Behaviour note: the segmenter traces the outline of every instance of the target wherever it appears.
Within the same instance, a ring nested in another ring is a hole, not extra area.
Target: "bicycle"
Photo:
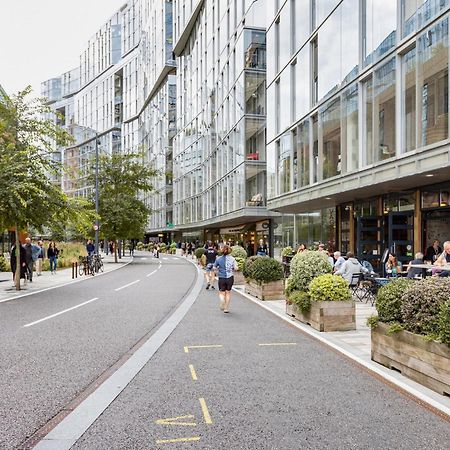
[[[95,268],[94,259],[92,256],[88,256],[84,257],[80,256],[79,259],[79,268],[78,268],[80,276],[90,274],[93,276],[95,275]]]
[[[97,254],[95,254],[94,256],[93,254],[93,259],[94,269],[96,273],[103,272],[104,270],[104,265],[101,257]]]

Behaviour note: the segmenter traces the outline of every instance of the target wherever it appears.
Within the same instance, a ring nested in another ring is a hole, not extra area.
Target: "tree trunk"
[[[20,249],[19,234],[18,227],[16,224],[15,234],[15,238],[16,266],[16,270],[14,276],[14,282],[16,290],[19,291],[21,290],[20,282],[21,268],[20,253]]]
[[[121,259],[122,257],[122,241],[120,240],[118,240],[118,258]]]
[[[117,242],[115,239],[114,244],[114,251],[115,263],[118,263],[117,247]]]

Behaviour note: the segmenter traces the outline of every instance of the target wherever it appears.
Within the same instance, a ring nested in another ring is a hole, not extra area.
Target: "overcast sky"
[[[1,0],[0,6],[0,84],[9,93],[15,93],[31,84],[35,95],[40,95],[40,83],[45,80],[59,75],[77,66],[80,55],[89,39],[115,11],[125,4],[127,0]]]

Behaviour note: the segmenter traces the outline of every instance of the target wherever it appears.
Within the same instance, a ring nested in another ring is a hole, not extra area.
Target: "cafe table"
[[[450,271],[450,265],[438,266],[430,264],[410,264],[409,267],[422,269],[422,274],[423,278],[426,278],[428,270],[429,272],[433,268],[438,268],[442,271]]]

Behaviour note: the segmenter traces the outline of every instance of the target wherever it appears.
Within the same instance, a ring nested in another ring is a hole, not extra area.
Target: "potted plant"
[[[205,258],[201,258],[205,255],[206,251],[205,248],[201,247],[197,247],[199,248],[196,248],[194,254],[199,265],[200,265],[204,266],[206,262],[206,256]]]
[[[239,245],[231,246],[232,251],[231,254],[236,260],[238,266],[238,270],[234,274],[234,283],[237,285],[241,285],[245,284],[245,278],[243,274],[244,265],[247,258],[247,253],[245,249]]]
[[[285,263],[289,263],[293,256],[294,256],[293,249],[291,246],[286,246],[288,247],[284,247],[281,252],[282,260]]]
[[[249,264],[246,264],[245,273],[246,277],[245,292],[254,296],[262,300],[279,300],[284,298],[283,268],[281,263],[273,258],[260,256],[254,259],[248,258]]]
[[[292,314],[297,320],[310,325],[315,329],[319,331],[347,331],[356,329],[355,312],[355,304],[351,297],[348,282],[338,275],[324,274],[313,279],[310,283],[307,291],[294,291],[289,298],[292,305]]]
[[[371,359],[387,367],[400,371],[404,375],[429,388],[444,395],[450,395],[450,278],[431,277],[423,280],[408,282],[401,279],[391,282],[379,290],[376,301],[378,316],[369,318],[368,322],[371,327]]]

